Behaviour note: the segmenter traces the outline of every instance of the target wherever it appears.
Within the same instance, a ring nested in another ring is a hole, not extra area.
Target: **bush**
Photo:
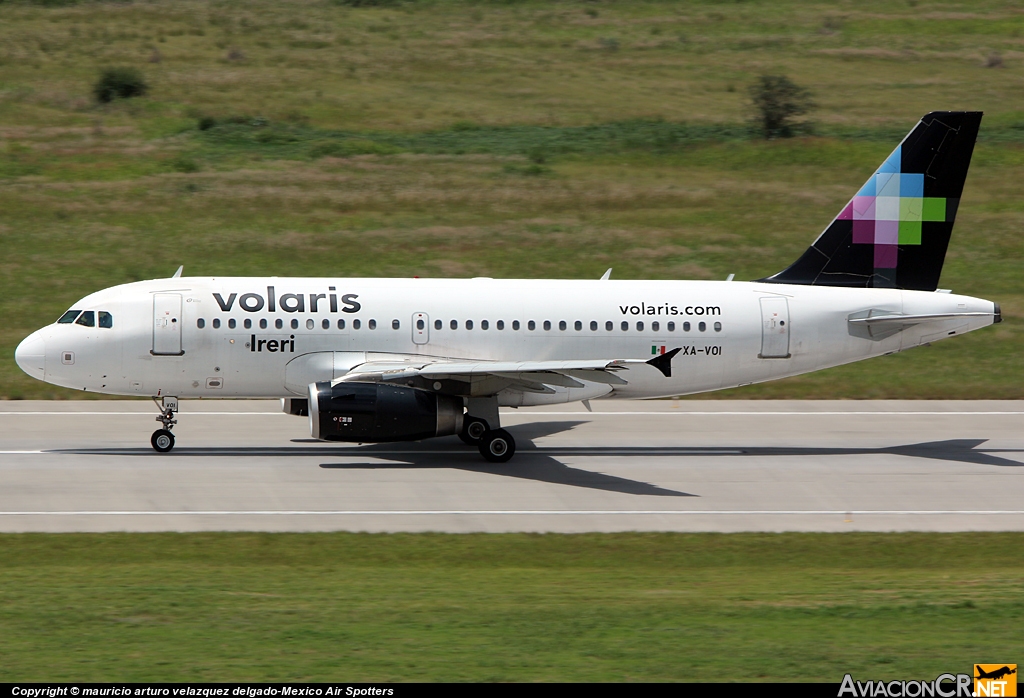
[[[188,156],[183,154],[181,154],[171,161],[171,166],[175,171],[183,173],[194,173],[200,171],[200,166],[195,160]]]
[[[217,121],[214,117],[208,116],[203,116],[198,119],[197,125],[199,130],[204,131],[208,130],[217,126]]]
[[[134,68],[123,67],[104,69],[99,79],[92,90],[98,102],[108,103],[117,98],[128,98],[145,95],[149,88],[140,71]]]
[[[815,106],[810,91],[795,84],[785,76],[762,75],[749,89],[755,113],[752,119],[765,138],[790,137],[800,128],[806,128],[807,124],[797,124],[792,121],[794,117],[805,114]]]

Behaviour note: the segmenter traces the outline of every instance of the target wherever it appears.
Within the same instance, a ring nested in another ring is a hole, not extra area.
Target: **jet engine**
[[[335,384],[325,381],[310,384],[308,401],[311,435],[317,439],[329,441],[368,442],[411,441],[434,437],[461,433],[463,421],[463,398],[437,394],[419,389],[375,383],[345,382]]]

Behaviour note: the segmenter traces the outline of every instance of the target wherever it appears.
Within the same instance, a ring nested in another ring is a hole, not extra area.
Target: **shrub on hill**
[[[765,138],[789,137],[802,128],[806,128],[806,124],[798,124],[793,121],[794,117],[805,114],[815,107],[810,91],[793,83],[788,77],[780,75],[763,75],[749,88],[754,111],[753,120]]]
[[[149,88],[140,71],[130,67],[114,67],[103,70],[98,80],[93,87],[93,93],[99,103],[108,103],[117,98],[128,98],[145,95]]]

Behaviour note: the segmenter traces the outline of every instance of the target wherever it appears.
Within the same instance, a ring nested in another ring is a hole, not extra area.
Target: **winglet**
[[[612,272],[612,268],[608,268],[605,273],[604,273],[600,279],[601,280],[609,280]]]
[[[172,276],[171,278],[180,278],[183,271],[183,265],[181,265]]]
[[[667,378],[671,378],[671,361],[674,356],[680,352],[681,348],[676,348],[672,350],[646,361],[646,363],[658,369]]]

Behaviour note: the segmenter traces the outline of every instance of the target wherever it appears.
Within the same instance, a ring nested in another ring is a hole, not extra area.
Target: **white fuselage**
[[[525,405],[604,397],[649,398],[716,390],[795,375],[910,348],[992,324],[997,310],[992,302],[948,293],[740,282],[668,281],[465,280],[288,278],[193,278],[142,281],[118,286],[87,296],[71,308],[109,313],[111,327],[53,323],[31,335],[18,349],[18,363],[31,375],[57,385],[105,394],[213,398],[261,398],[305,396],[307,383],[337,378],[365,361],[426,359],[492,361],[537,361],[599,359],[647,359],[680,346],[668,378],[647,365],[633,364],[618,374],[627,382],[621,385],[588,384],[544,394],[506,392],[498,396],[501,405]],[[945,315],[872,336],[849,321],[868,312],[912,316]]]

